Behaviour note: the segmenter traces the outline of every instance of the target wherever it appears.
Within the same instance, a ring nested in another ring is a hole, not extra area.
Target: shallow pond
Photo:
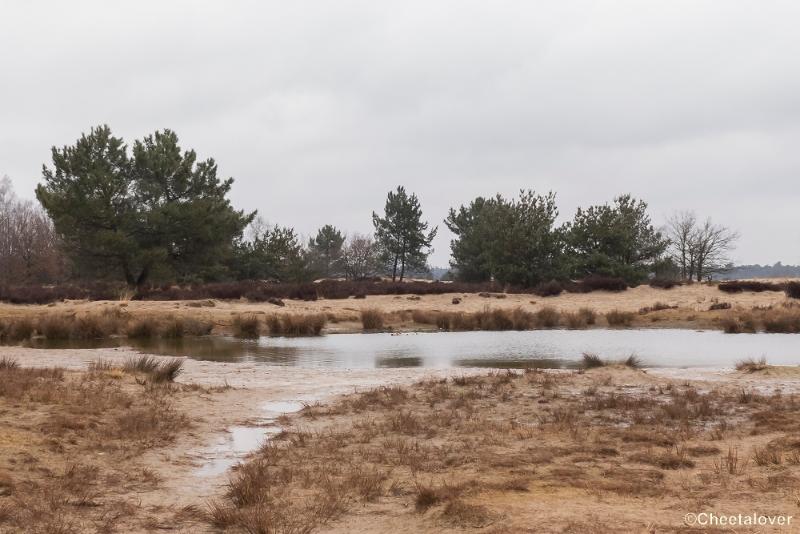
[[[47,348],[91,348],[115,346],[131,346],[144,352],[206,360],[234,362],[261,362],[272,365],[347,368],[415,367],[538,367],[555,368],[578,366],[584,352],[591,352],[608,359],[621,359],[633,354],[639,357],[647,367],[728,367],[745,358],[765,356],[771,364],[800,364],[800,336],[793,334],[726,334],[719,331],[699,331],[680,329],[619,329],[557,330],[528,331],[379,334],[338,334],[309,338],[262,337],[256,341],[214,336],[173,340],[111,340],[87,342],[38,342],[32,346]]]

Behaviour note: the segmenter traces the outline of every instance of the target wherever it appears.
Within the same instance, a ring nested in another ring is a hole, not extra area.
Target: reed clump
[[[360,316],[362,325],[365,330],[379,330],[384,328],[385,320],[385,314],[381,310],[373,308],[368,308],[361,311]]]
[[[316,336],[321,335],[323,329],[327,323],[327,315],[320,313],[312,314],[292,314],[272,315],[267,317],[267,325],[269,330],[269,334],[275,336],[290,336],[294,337],[303,336]]]
[[[254,314],[235,314],[232,324],[232,327],[234,336],[242,338],[259,338],[261,331],[261,325],[258,316]]]
[[[631,312],[622,311],[618,310],[613,310],[606,313],[605,316],[606,320],[610,326],[631,326],[635,318],[635,314]]]

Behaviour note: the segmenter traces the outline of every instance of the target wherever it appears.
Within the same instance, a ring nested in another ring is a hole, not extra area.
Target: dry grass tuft
[[[762,356],[761,358],[757,360],[753,358],[749,358],[736,363],[735,368],[738,371],[743,371],[751,373],[764,370],[768,368],[766,358]]]
[[[272,315],[267,317],[267,323],[270,335],[277,336],[316,336],[320,335],[327,322],[327,318],[325,314],[319,313],[314,314],[296,314]]]
[[[362,310],[360,314],[362,325],[365,330],[379,330],[384,327],[385,317],[383,312],[378,309],[370,308]]]
[[[0,360],[0,370],[11,370],[19,368],[19,364],[17,360],[7,356],[3,356]]]
[[[253,314],[237,314],[233,320],[232,326],[234,336],[242,338],[257,338],[260,336],[261,328],[260,322],[258,316]]]
[[[597,355],[592,353],[583,353],[582,360],[582,364],[583,368],[588,369],[603,367],[608,364]]]
[[[144,317],[133,320],[127,327],[126,334],[129,338],[144,339],[149,339],[157,336],[159,328],[158,321],[152,317]]]
[[[611,326],[630,326],[633,322],[635,317],[634,313],[630,312],[615,310],[613,310],[606,313],[605,317],[610,327]]]

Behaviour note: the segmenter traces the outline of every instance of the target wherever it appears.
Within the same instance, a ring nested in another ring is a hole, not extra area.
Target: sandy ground
[[[637,318],[638,322],[652,326],[665,326],[695,328],[713,326],[714,320],[728,312],[708,312],[711,303],[726,302],[741,310],[779,305],[790,300],[781,292],[727,294],[710,285],[695,284],[664,290],[644,285],[616,293],[601,291],[584,294],[564,293],[558,296],[545,298],[527,294],[507,294],[502,298],[482,297],[477,294],[449,294],[418,296],[407,295],[397,296],[391,295],[369,296],[364,299],[301,301],[286,300],[284,307],[263,303],[253,303],[245,301],[93,301],[66,301],[45,306],[0,304],[0,318],[58,312],[79,314],[107,309],[111,306],[120,306],[133,315],[176,315],[213,321],[217,333],[227,332],[234,315],[242,313],[269,314],[300,313],[326,313],[330,319],[326,331],[330,333],[361,331],[359,313],[362,309],[375,308],[398,315],[387,324],[397,330],[414,330],[422,327],[401,317],[403,312],[415,310],[477,312],[487,307],[511,309],[519,307],[534,312],[545,306],[552,306],[563,312],[573,312],[586,306],[600,313],[616,310],[635,312],[660,302],[679,309],[662,311]],[[461,299],[460,304],[453,304],[454,296]]]

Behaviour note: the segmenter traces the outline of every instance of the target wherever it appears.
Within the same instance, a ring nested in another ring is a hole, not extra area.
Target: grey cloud
[[[605,201],[627,190],[650,201],[657,222],[676,209],[694,209],[742,231],[737,260],[748,262],[800,262],[800,234],[795,207],[800,134],[800,74],[795,65],[800,43],[795,27],[800,8],[795,2],[683,1],[657,3],[632,1],[473,2],[452,0],[435,2],[152,2],[121,4],[109,2],[0,2],[0,173],[10,174],[22,196],[31,196],[50,146],[70,143],[92,125],[105,122],[130,141],[159,128],[174,128],[185,146],[218,160],[222,173],[235,177],[234,203],[307,234],[329,221],[351,231],[369,231],[371,211],[381,209],[386,191],[401,183],[420,195],[428,219],[441,226],[449,207],[498,191],[511,196],[521,187],[558,191],[563,218],[568,218],[576,206]],[[446,264],[449,235],[441,229],[433,262]]]

